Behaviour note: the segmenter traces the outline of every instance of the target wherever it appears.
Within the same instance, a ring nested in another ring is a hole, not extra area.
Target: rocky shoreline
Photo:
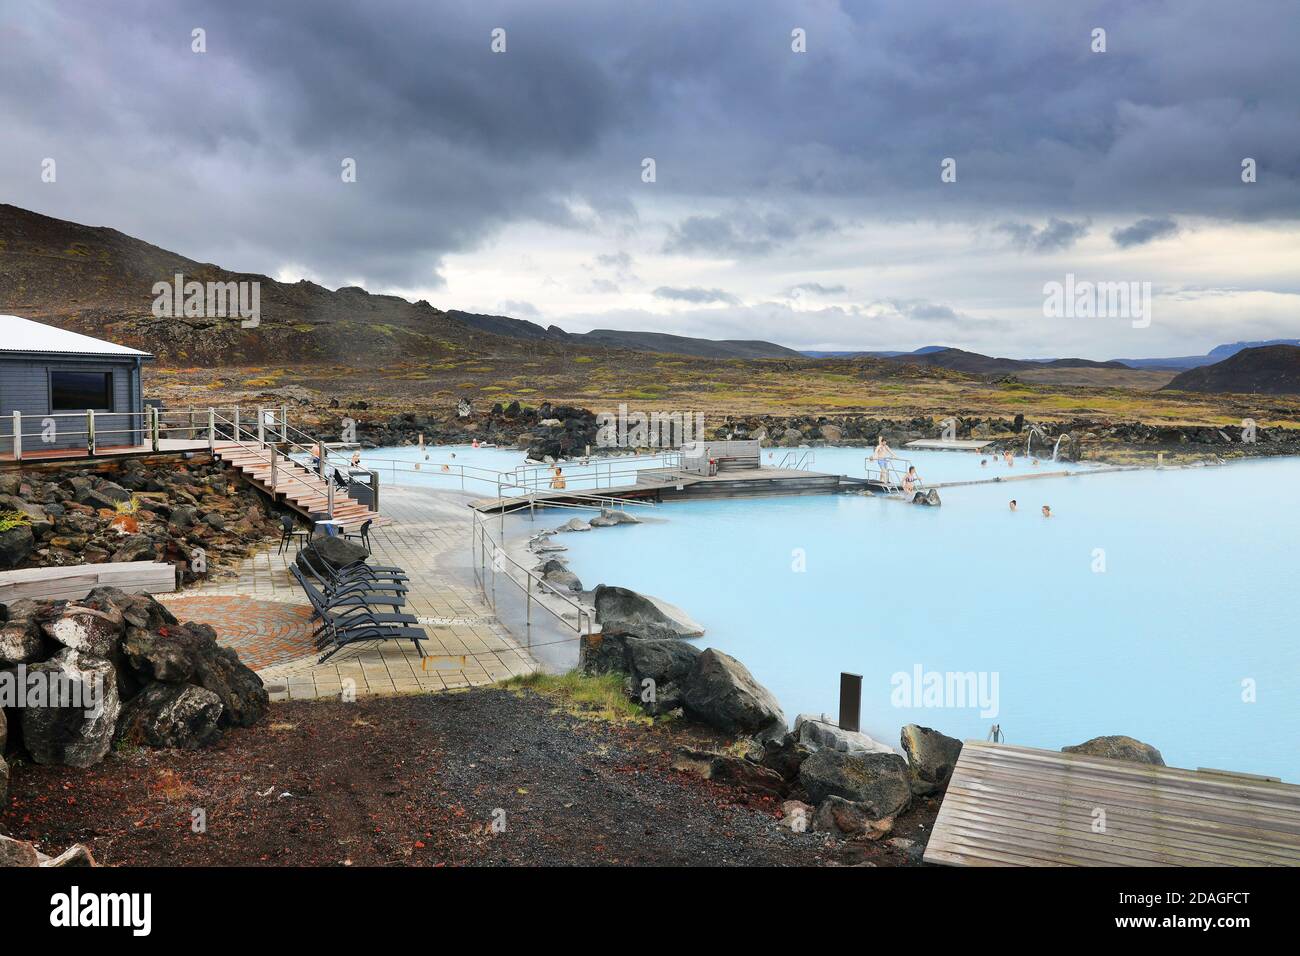
[[[706,632],[682,610],[656,597],[602,584],[587,592],[549,538],[556,533],[580,533],[638,520],[607,510],[592,520],[575,519],[530,539],[529,548],[540,560],[535,570],[549,586],[589,599],[599,631],[580,638],[578,669],[587,675],[622,674],[626,696],[657,720],[688,718],[733,738],[736,745],[722,750],[679,749],[673,767],[715,782],[782,800],[782,825],[796,832],[810,831],[857,842],[893,841],[917,864],[924,853],[924,840],[890,838],[898,817],[922,801],[941,801],[962,749],[962,742],[929,727],[909,723],[901,728],[896,748],[860,732],[845,730],[823,715],[799,714],[790,727],[777,699],[738,660],[714,648],[702,648],[691,642]],[[1127,736],[1098,737],[1062,751],[1163,766],[1157,749]]]

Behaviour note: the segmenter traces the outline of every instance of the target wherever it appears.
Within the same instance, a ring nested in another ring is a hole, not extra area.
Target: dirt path
[[[871,859],[884,866],[906,862],[905,855],[881,843],[859,848],[812,833],[796,834],[778,826],[779,801],[715,784],[671,768],[674,748],[718,742],[690,726],[615,725],[571,717],[537,694],[491,688],[460,693],[363,699],[357,702],[290,702],[274,705],[268,724],[230,732],[215,748],[199,752],[136,751],[114,754],[93,770],[22,765],[13,774],[10,799],[0,821],[12,835],[35,840],[45,849],[85,841],[101,862],[112,865],[516,865],[806,865]],[[906,836],[927,820],[925,810],[901,820],[897,833]],[[206,833],[194,833],[195,810],[206,814]]]

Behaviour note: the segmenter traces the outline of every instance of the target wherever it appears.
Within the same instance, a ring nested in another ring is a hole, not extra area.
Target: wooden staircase
[[[244,479],[302,515],[309,517],[323,515],[329,511],[329,493],[327,481],[310,469],[280,452],[270,445],[262,446],[218,441],[213,448],[215,456],[239,471]],[[367,521],[382,524],[381,516],[352,499],[341,488],[335,487],[333,517],[350,530]],[[273,487],[270,455],[276,455],[276,480]]]

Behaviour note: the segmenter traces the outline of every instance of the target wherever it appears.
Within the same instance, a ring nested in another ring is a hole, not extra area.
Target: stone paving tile
[[[311,636],[314,626],[310,621],[311,607],[274,601],[258,600],[236,595],[194,595],[184,592],[159,595],[159,599],[182,621],[194,621],[209,624],[216,630],[219,644],[233,648],[245,664],[255,670],[262,670],[273,665],[300,659],[316,651]]]
[[[485,684],[538,669],[535,661],[499,622],[476,588],[459,583],[439,568],[447,554],[470,550],[469,512],[458,502],[451,506],[434,491],[390,487],[381,499],[381,510],[392,522],[371,529],[372,562],[403,567],[410,578],[406,611],[420,617],[430,640],[423,642],[427,658],[422,661],[411,642],[374,642],[349,646],[320,665],[310,645],[296,657],[287,656],[292,639],[279,624],[266,624],[273,648],[263,652],[269,662],[257,669],[275,699],[433,691]],[[235,602],[211,604],[208,612],[232,621],[235,606],[289,605],[293,615],[310,615],[300,588],[287,570],[296,555],[292,547],[282,554],[273,546],[244,560],[236,580],[214,581],[168,597],[174,607],[200,600]],[[273,612],[262,611],[268,623],[277,620]],[[206,619],[195,613],[187,616],[201,621]]]

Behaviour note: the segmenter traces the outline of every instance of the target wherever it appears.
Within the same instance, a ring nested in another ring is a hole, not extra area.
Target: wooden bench
[[[0,605],[21,599],[76,600],[84,597],[96,587],[109,586],[128,592],[166,593],[176,590],[176,573],[173,565],[155,562],[120,562],[30,569],[0,572]]]

